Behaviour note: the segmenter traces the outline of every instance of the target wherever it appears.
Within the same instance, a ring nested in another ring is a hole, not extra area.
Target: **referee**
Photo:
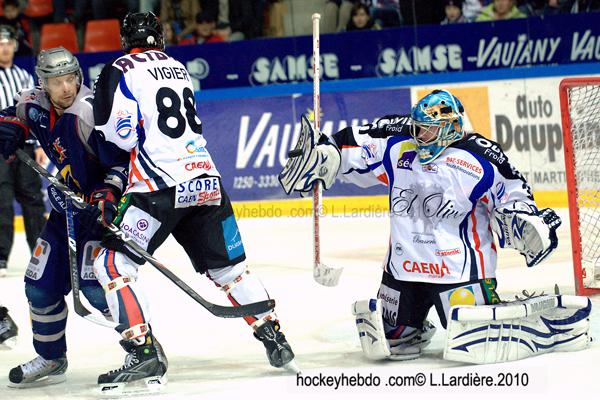
[[[20,203],[24,220],[27,242],[32,251],[45,222],[44,214],[45,210],[41,188],[41,181],[39,176],[25,164],[17,159],[9,163],[0,159],[0,278],[7,275],[7,262],[13,242],[14,220],[14,213],[13,204],[15,199]],[[0,111],[13,106],[15,97],[21,90],[34,87],[32,76],[25,70],[13,64],[14,55],[17,50],[17,34],[14,28],[8,25],[0,25]],[[34,142],[26,144],[24,150],[39,163],[45,163],[46,157],[41,148],[35,149]]]

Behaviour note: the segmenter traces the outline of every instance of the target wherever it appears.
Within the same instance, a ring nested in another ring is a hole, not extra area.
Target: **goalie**
[[[579,349],[588,345],[587,322],[591,305],[586,298],[569,299],[565,296],[547,296],[525,299],[517,303],[502,303],[496,291],[497,254],[492,231],[497,233],[500,247],[514,248],[524,256],[526,264],[531,267],[541,262],[555,250],[558,242],[556,230],[562,221],[551,208],[538,210],[528,184],[496,143],[477,133],[465,133],[463,127],[464,109],[459,99],[445,90],[435,90],[420,100],[413,108],[410,116],[386,116],[375,123],[360,127],[348,127],[328,137],[311,129],[308,120],[303,116],[300,139],[280,177],[281,184],[289,195],[294,190],[306,195],[318,179],[328,189],[336,178],[364,187],[380,184],[388,185],[391,226],[391,235],[377,300],[355,302],[353,307],[363,351],[368,358],[406,360],[418,357],[435,332],[435,327],[425,319],[431,307],[435,307],[443,327],[447,327],[451,307],[477,306],[488,315],[467,323],[460,316],[449,321],[463,331],[472,330],[484,333],[462,351],[469,353],[468,357],[458,357],[448,350],[454,343],[450,334],[445,354],[447,358],[471,362],[492,362],[523,358],[543,351]],[[499,345],[507,341],[514,347],[527,340],[534,340],[533,351],[501,349],[506,355],[490,360],[491,342]],[[510,324],[510,336],[503,331],[491,332],[492,326],[498,326],[499,315]],[[543,340],[526,337],[527,327],[539,333]],[[544,323],[543,319],[554,321],[554,325]],[[523,308],[530,310],[529,314],[521,312]]]

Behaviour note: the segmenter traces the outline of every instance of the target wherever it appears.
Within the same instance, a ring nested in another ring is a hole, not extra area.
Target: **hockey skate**
[[[18,328],[12,319],[8,314],[8,310],[4,307],[0,307],[0,349],[10,349],[14,347],[16,343],[16,339],[18,331]]]
[[[161,346],[151,334],[147,334],[144,345],[138,345],[132,341],[121,340],[120,344],[128,354],[126,355],[124,365],[120,368],[99,376],[98,383],[101,393],[105,394],[114,395],[160,391],[167,382],[166,372],[168,367],[168,363]]]
[[[299,368],[294,360],[294,354],[284,335],[280,330],[280,324],[276,321],[268,320],[258,327],[253,335],[262,342],[266,349],[267,356],[270,363],[273,367],[279,368],[283,368],[288,371],[295,373],[301,373]]]
[[[390,359],[396,361],[403,361],[412,360],[420,357],[423,349],[429,345],[433,336],[436,331],[436,327],[429,320],[425,320],[421,329],[417,329],[406,336],[398,339],[388,339],[388,342],[390,350]]]
[[[62,357],[57,359],[47,360],[39,356],[28,362],[20,365],[10,370],[9,375],[9,381],[8,386],[15,388],[26,388],[50,385],[60,383],[66,380],[65,374],[68,364],[66,357]]]

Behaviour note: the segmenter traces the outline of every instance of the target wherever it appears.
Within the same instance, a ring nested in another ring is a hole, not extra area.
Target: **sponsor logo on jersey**
[[[144,246],[147,246],[151,238],[146,235],[140,230],[126,223],[121,225],[121,229],[125,232],[130,236],[136,240],[139,244],[143,243]]]
[[[32,106],[31,106],[28,111],[28,115],[30,120],[33,122],[37,122],[40,117],[40,113],[38,109]]]
[[[369,143],[371,144],[361,146],[363,150],[361,156],[364,160],[368,160],[376,157],[378,153],[377,149],[377,145],[373,143]]]
[[[140,221],[139,219],[136,225],[137,227],[140,231],[145,231],[148,227],[149,225],[147,220],[145,219],[140,219]]]
[[[462,167],[457,169],[461,170],[465,170],[474,172],[477,174],[481,174],[483,173],[483,169],[479,166],[469,162],[463,159],[448,156],[445,160],[447,164]]]
[[[413,143],[406,141],[401,143],[400,150],[397,163],[397,168],[400,169],[412,170],[412,164],[417,154],[416,150],[417,146]]]
[[[66,157],[67,157],[66,150],[62,145],[60,139],[60,137],[57,137],[54,141],[52,147],[54,154],[58,163],[61,164],[65,161]]]
[[[472,136],[468,139],[476,142],[476,144],[485,149],[483,153],[485,155],[497,162],[500,165],[507,161],[507,159],[501,148],[496,144],[484,138],[476,136]]]
[[[130,135],[133,130],[132,121],[132,114],[122,110],[120,110],[116,113],[115,130],[119,137],[123,139],[127,139]]]
[[[461,253],[461,250],[457,248],[453,249],[446,249],[442,250],[438,249],[435,251],[435,255],[440,256],[448,256],[457,255]]]
[[[183,208],[192,206],[207,205],[218,205],[221,203],[222,193],[221,194],[219,179],[215,177],[209,178],[197,178],[177,185],[177,188],[175,196],[175,208]]]
[[[438,172],[438,166],[434,163],[428,163],[430,164],[423,165],[422,168],[423,172],[429,173],[433,173],[437,174]]]
[[[222,221],[223,236],[229,260],[232,260],[244,254],[244,248],[234,214]]]
[[[399,242],[394,245],[394,250],[395,254],[399,256],[403,254],[405,252]]]
[[[498,200],[503,201],[507,199],[508,198],[508,194],[506,192],[506,188],[504,183],[502,182],[500,182],[496,184],[496,196]]]
[[[188,141],[185,146],[186,150],[189,154],[195,154],[199,153],[203,154],[207,154],[207,149],[203,146],[199,146],[193,141]]]
[[[379,290],[378,297],[382,301],[383,317],[386,321],[392,325],[396,325],[396,321],[398,312],[398,308],[401,294],[399,291],[392,288],[382,283]]]
[[[40,238],[38,238],[35,246],[33,250],[32,255],[25,274],[27,278],[34,280],[39,280],[43,276],[49,257],[51,250],[51,244],[48,242]]]
[[[431,277],[441,278],[445,276],[450,274],[449,268],[448,268],[443,260],[441,264],[429,262],[417,261],[409,260],[405,260],[402,265],[404,270],[409,273],[414,273],[425,274]]]
[[[212,169],[212,165],[210,161],[206,160],[202,161],[198,161],[186,163],[184,167],[186,171],[201,170],[208,170]]]

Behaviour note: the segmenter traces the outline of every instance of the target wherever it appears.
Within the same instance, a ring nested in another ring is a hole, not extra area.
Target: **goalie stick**
[[[206,300],[202,297],[166,267],[129,237],[115,225],[112,224],[106,228],[132,250],[143,258],[192,298],[215,316],[225,318],[236,318],[259,314],[272,310],[275,306],[275,300],[271,299],[234,307],[217,305]],[[79,209],[83,209],[87,206],[86,202],[52,174],[33,160],[21,149],[17,149],[16,154],[18,158],[46,179],[65,195],[66,198],[71,200],[73,205]]]
[[[312,207],[313,211],[313,259],[314,263],[313,274],[315,281],[324,286],[337,286],[342,272],[343,268],[332,268],[321,263],[320,240],[320,216],[322,208],[322,188],[320,182],[316,181],[314,186]],[[314,128],[317,133],[320,129],[320,90],[319,83],[321,70],[320,65],[320,47],[319,30],[320,14],[316,13],[312,15],[313,41],[313,88],[314,122]],[[297,156],[297,153],[293,149],[289,157]]]
[[[101,318],[91,313],[82,303],[80,297],[79,274],[77,263],[76,241],[73,214],[73,205],[70,197],[65,197],[66,208],[65,212],[67,232],[68,252],[68,256],[70,271],[70,277],[74,310],[78,315],[94,323],[111,328],[115,328],[120,324],[117,322],[111,321],[104,318]]]

